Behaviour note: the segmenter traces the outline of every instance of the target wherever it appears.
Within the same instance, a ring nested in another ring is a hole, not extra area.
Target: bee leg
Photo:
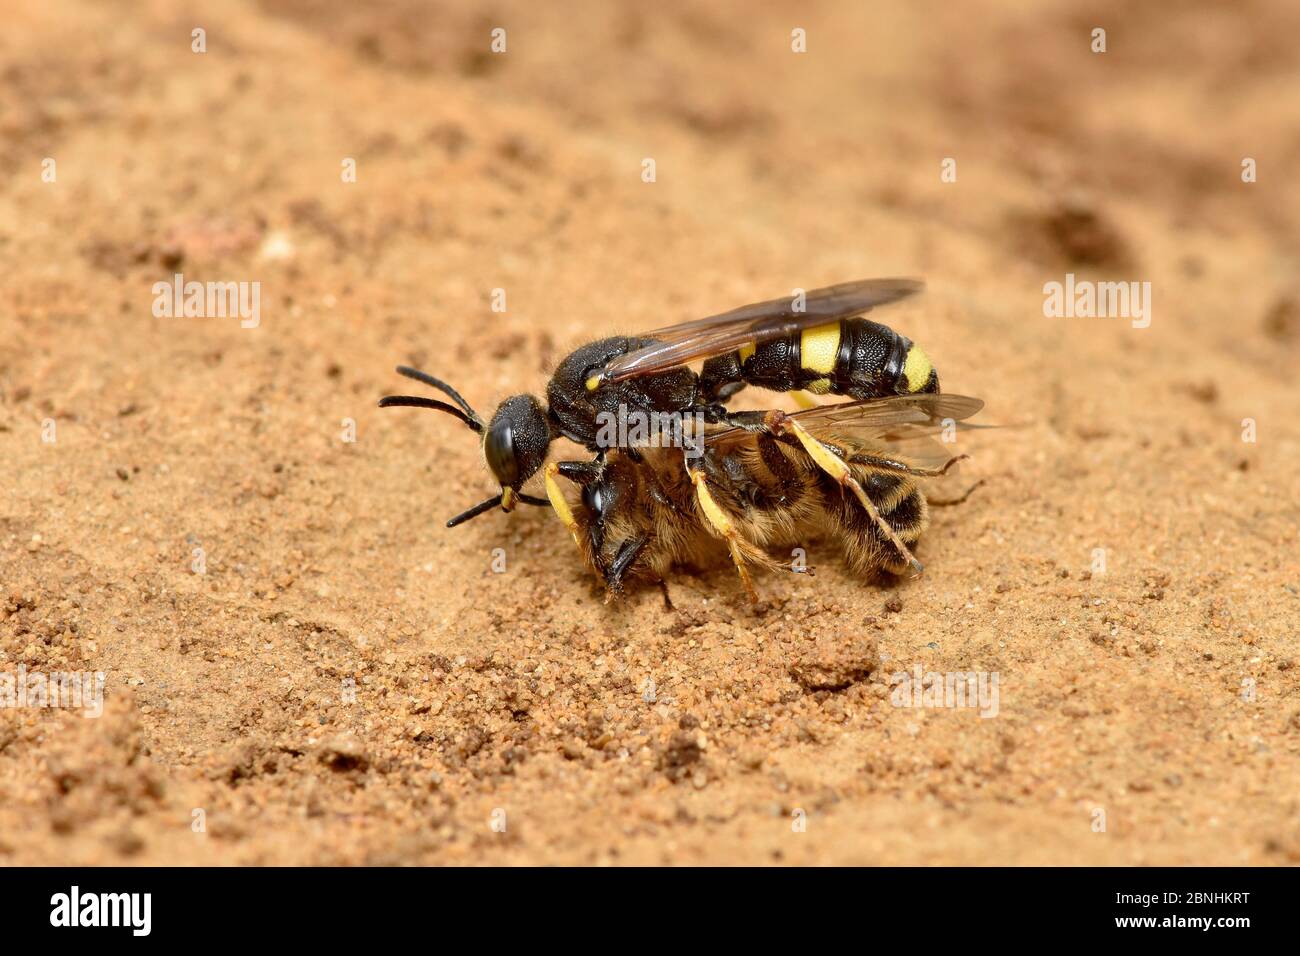
[[[688,461],[688,471],[695,489],[698,504],[708,523],[717,534],[726,540],[733,560],[746,591],[755,604],[759,599],[745,564],[747,556],[761,561],[766,555],[756,556],[757,548],[742,537],[730,515],[718,505],[709,489],[708,481],[702,468]]]
[[[626,540],[618,547],[614,558],[606,572],[605,579],[607,589],[606,604],[622,593],[624,577],[634,564],[650,541],[649,536],[642,534]]]
[[[923,571],[923,566],[913,555],[894,529],[885,521],[863,487],[854,477],[848,464],[840,455],[810,434],[798,421],[788,417],[784,417],[773,424],[780,434],[792,434],[817,465],[844,487],[848,487],[852,491],[879,529],[918,574]]]
[[[603,466],[603,453],[590,461],[562,461],[555,463],[558,474],[580,486],[584,487],[592,481],[599,477]]]
[[[675,607],[671,599],[667,582],[664,577],[658,577],[657,582],[662,594],[665,609],[671,611],[675,611]]]

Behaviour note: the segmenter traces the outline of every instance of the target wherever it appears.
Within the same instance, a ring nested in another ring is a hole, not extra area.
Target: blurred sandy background
[[[7,2],[0,50],[0,389],[0,670],[107,672],[105,715],[0,709],[0,863],[1294,863],[1300,860],[1296,362],[1300,358],[1297,8],[1293,3],[573,3]],[[551,364],[574,345],[832,282],[897,274],[926,276],[928,295],[879,315],[928,349],[947,389],[985,397],[989,420],[1025,424],[971,439],[973,459],[945,492],[985,479],[967,504],[939,511],[919,550],[928,573],[891,589],[852,579],[831,549],[808,543],[815,579],[758,578],[766,603],[751,609],[727,565],[676,575],[670,614],[652,589],[607,608],[554,517],[537,509],[444,530],[443,520],[492,490],[472,436],[447,417],[374,407],[379,395],[411,389],[391,369],[405,361],[449,378],[486,414],[508,393],[542,389]],[[1000,674],[999,716],[890,706],[888,674],[914,667]],[[1153,321],[1044,318],[1042,286],[1065,276],[1153,283]],[[178,271],[188,279],[261,282],[261,321],[154,318],[151,286]],[[508,312],[489,311],[491,289],[506,289]],[[507,53],[490,52],[492,28],[506,29]],[[1106,29],[1107,52],[1090,52],[1093,28]]]

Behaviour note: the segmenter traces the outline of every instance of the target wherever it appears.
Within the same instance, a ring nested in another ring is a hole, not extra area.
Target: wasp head
[[[546,412],[536,398],[526,394],[511,397],[501,404],[489,423],[485,423],[457,391],[443,381],[409,367],[398,366],[398,373],[437,389],[452,399],[455,404],[418,396],[386,396],[380,400],[379,407],[407,406],[427,408],[451,414],[481,436],[484,459],[501,487],[501,492],[488,498],[448,521],[446,526],[454,527],[499,505],[505,511],[511,511],[518,502],[542,506],[550,505],[548,501],[522,493],[519,488],[542,467],[553,435]]]
[[[498,408],[484,433],[483,450],[486,463],[501,486],[505,497],[502,505],[508,510],[513,507],[514,493],[543,466],[553,434],[546,412],[536,398],[526,393],[506,399]]]

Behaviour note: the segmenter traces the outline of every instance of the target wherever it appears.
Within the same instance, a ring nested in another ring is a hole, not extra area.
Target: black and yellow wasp
[[[929,436],[978,412],[982,401],[939,393],[938,375],[925,352],[888,327],[863,318],[862,314],[920,291],[919,279],[875,279],[848,283],[751,305],[632,337],[612,336],[578,348],[559,364],[547,387],[547,405],[528,393],[509,397],[486,423],[453,388],[437,378],[404,366],[397,372],[440,390],[455,403],[415,396],[385,396],[379,406],[424,406],[452,414],[482,436],[483,455],[502,490],[447,522],[450,528],[498,506],[509,512],[519,502],[552,507],[572,534],[585,560],[614,595],[631,577],[662,579],[668,568],[719,539],[725,542],[751,596],[755,595],[746,564],[780,567],[763,549],[821,531],[841,537],[853,565],[861,571],[922,569],[909,550],[925,526],[928,509],[914,479],[942,474],[956,460]],[[729,411],[724,402],[748,384],[771,390],[848,396],[850,401],[797,411]],[[610,442],[610,422],[670,422],[642,441]],[[596,453],[591,461],[545,462],[551,442],[562,436]],[[522,485],[543,470],[546,498],[525,494]],[[562,476],[581,489],[580,501],[571,504],[558,480]],[[703,360],[700,373],[688,365]]]

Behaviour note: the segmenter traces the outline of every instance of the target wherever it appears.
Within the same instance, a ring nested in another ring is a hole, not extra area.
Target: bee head
[[[552,434],[547,414],[537,399],[529,395],[517,395],[503,402],[487,425],[452,386],[425,373],[400,365],[398,373],[437,389],[452,399],[455,404],[418,396],[386,396],[380,400],[379,407],[403,406],[428,408],[451,414],[481,436],[485,460],[501,488],[501,492],[488,498],[449,520],[446,526],[454,527],[499,505],[508,513],[521,501],[530,505],[549,506],[549,501],[519,492],[521,485],[540,469],[545,460]]]

